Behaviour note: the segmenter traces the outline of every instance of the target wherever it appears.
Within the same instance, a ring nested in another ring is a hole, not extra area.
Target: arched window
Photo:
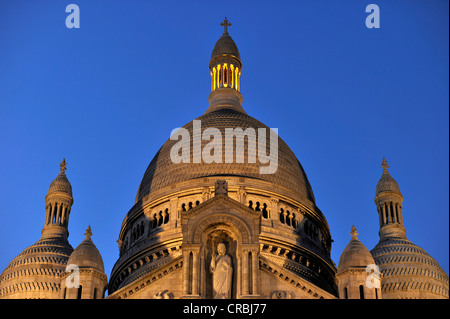
[[[165,209],[164,224],[165,224],[169,222],[169,212],[168,208]]]
[[[395,205],[396,220],[397,223],[400,223],[399,219],[398,204]]]
[[[359,286],[360,295],[360,299],[365,299],[364,294],[364,286],[362,285]]]
[[[391,222],[394,223],[395,223],[396,220],[394,218],[394,209],[393,204],[394,203],[390,202],[390,206],[391,218]]]
[[[55,203],[53,211],[52,220],[52,224],[55,224],[56,220],[56,217],[58,209],[58,205],[59,204]]]
[[[385,217],[386,223],[387,224],[391,223],[390,222],[389,219],[389,215],[387,207],[387,203],[385,203],[384,206],[384,212],[386,215],[386,219]]]
[[[284,224],[285,222],[284,214],[284,210],[282,207],[280,210],[280,222]]]
[[[224,87],[227,87],[228,85],[228,67],[226,63],[225,63],[223,67],[224,80],[223,81]]]
[[[263,218],[268,218],[267,204],[265,202],[263,205],[262,214]]]
[[[162,210],[161,212],[160,210],[158,217],[158,226],[161,226],[163,222]]]
[[[77,288],[77,299],[81,299],[82,293],[82,285],[79,285],[79,288]]]
[[[348,299],[348,290],[346,286],[344,289],[344,298],[347,299]]]

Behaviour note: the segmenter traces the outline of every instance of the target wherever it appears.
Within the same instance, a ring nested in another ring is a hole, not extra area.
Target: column
[[[249,267],[248,254],[248,250],[243,250],[242,253],[242,266],[243,264],[242,270],[242,274],[243,278],[242,283],[243,284],[242,291],[243,295],[248,295],[249,293]]]
[[[399,205],[399,216],[400,222],[403,226],[403,220],[402,211],[402,207],[403,206]]]
[[[378,206],[377,208],[379,216],[379,218],[380,228],[383,224],[382,215],[381,206]]]
[[[198,265],[199,257],[199,252],[198,250],[194,250],[192,251],[193,255],[193,266],[192,285],[192,294],[194,295],[198,295],[199,279],[198,281],[199,275],[199,269]]]
[[[188,295],[189,293],[189,258],[190,260],[189,256],[190,252],[188,251],[183,251],[183,295]]]
[[[51,215],[52,207],[51,205],[48,205],[46,210],[45,225],[48,225],[50,223],[50,219]]]
[[[279,221],[278,216],[279,210],[278,203],[278,199],[274,198],[271,198],[271,204],[270,215],[270,219],[274,220],[278,219]]]
[[[60,223],[61,225],[65,225],[65,221],[67,212],[67,208],[65,205],[62,210],[61,221]]]
[[[252,252],[252,291],[253,295],[258,295],[259,293],[258,281],[259,277],[258,278],[259,270],[259,257],[258,250],[256,249],[252,249],[251,254]]]

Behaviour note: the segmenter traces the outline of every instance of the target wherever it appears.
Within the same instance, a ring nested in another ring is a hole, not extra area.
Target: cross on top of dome
[[[388,173],[387,167],[388,169],[389,167],[387,164],[387,160],[384,158],[383,158],[381,167],[383,168],[383,173]]]
[[[65,160],[65,158],[63,158],[63,160],[61,164],[60,165],[60,173],[65,174],[67,164]]]
[[[86,230],[85,234],[83,234],[87,237],[84,239],[90,239],[90,238],[93,234],[91,230],[90,224]]]
[[[353,225],[351,229],[351,233],[350,233],[352,236],[352,238],[357,238],[358,233],[357,232],[356,227]]]
[[[231,22],[230,24],[229,22],[226,17],[225,17],[224,21],[221,23],[219,24],[224,27],[224,34],[227,33],[228,33],[227,28],[229,26],[231,26]]]

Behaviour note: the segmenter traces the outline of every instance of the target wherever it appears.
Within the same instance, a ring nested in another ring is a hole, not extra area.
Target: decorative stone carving
[[[244,204],[246,203],[247,191],[246,193],[245,188],[244,186],[240,186],[237,193],[238,193],[238,198],[240,203]]]
[[[154,295],[154,299],[173,299],[173,294],[167,290],[166,290],[159,292],[155,294]]]
[[[202,194],[202,198],[203,202],[209,200],[211,197],[211,192],[209,187],[207,186],[206,185],[203,189]]]
[[[281,291],[273,291],[271,294],[271,299],[291,299],[293,298],[293,294],[291,292]]]
[[[215,195],[224,195],[228,196],[228,183],[224,180],[217,180],[215,184]]]

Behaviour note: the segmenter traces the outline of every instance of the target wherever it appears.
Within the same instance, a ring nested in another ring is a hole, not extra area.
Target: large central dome
[[[221,163],[193,163],[194,151],[190,155],[190,163],[173,163],[170,157],[170,149],[179,141],[168,140],[157,153],[146,170],[138,191],[136,202],[153,192],[177,183],[189,180],[215,176],[225,176],[248,177],[273,183],[273,187],[280,187],[295,194],[295,199],[301,201],[310,206],[314,203],[314,196],[306,175],[296,156],[280,137],[278,143],[278,170],[273,174],[260,174],[259,170],[262,165],[261,163],[248,163],[247,156],[244,163],[225,163],[224,159]],[[254,128],[256,132],[258,128],[264,128],[268,133],[270,128],[249,115],[230,109],[223,108],[206,114],[195,119],[201,121],[202,132],[208,128],[218,128],[224,137],[226,128]],[[183,126],[190,133],[191,145],[194,141],[193,121]],[[247,141],[244,145],[244,154],[257,151],[249,148]],[[210,141],[202,140],[202,149]],[[233,143],[233,153],[236,154],[236,143]],[[221,148],[225,151],[225,137]],[[265,135],[269,140],[269,133]]]
[[[246,113],[242,105],[241,85],[240,80],[242,64],[237,46],[226,30],[230,24],[226,18],[222,24],[224,32],[214,47],[209,65],[211,80],[211,92],[208,99],[209,106],[203,114],[181,127],[175,129],[150,162],[141,181],[133,206],[124,218],[118,240],[120,256],[112,270],[108,289],[114,298],[129,298],[131,287],[137,285],[141,295],[185,297],[192,296],[210,298],[214,297],[208,264],[218,242],[225,243],[235,266],[229,296],[236,298],[250,296],[269,297],[280,292],[269,291],[265,288],[276,284],[273,272],[288,276],[295,285],[296,293],[290,290],[286,294],[299,297],[305,292],[314,298],[333,297],[337,294],[334,278],[336,268],[330,257],[332,239],[327,221],[316,205],[311,185],[297,157],[279,136],[277,127],[272,129]],[[171,282],[164,286],[164,275]],[[158,287],[166,287],[162,292]]]

